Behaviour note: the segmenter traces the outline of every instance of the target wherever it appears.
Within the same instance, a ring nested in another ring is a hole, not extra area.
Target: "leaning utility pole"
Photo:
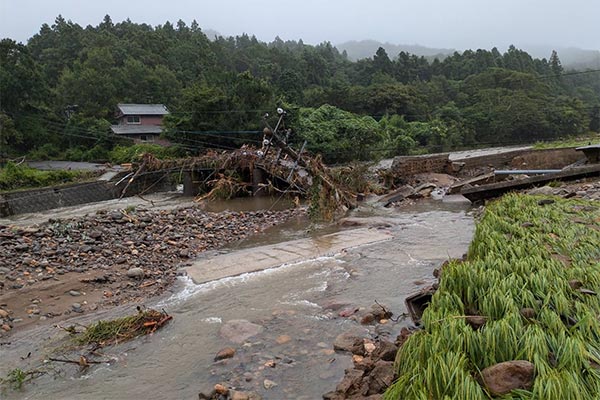
[[[292,129],[285,128],[284,119],[287,114],[281,107],[276,110],[279,115],[278,121],[274,129],[271,127],[266,120],[269,115],[265,113],[264,120],[266,126],[263,131],[264,136],[263,143],[266,149],[262,154],[263,158],[271,145],[279,147],[280,151],[288,155],[295,163],[291,170],[290,175],[288,178],[288,184],[295,168],[299,165],[303,167],[312,175],[313,179],[317,178],[334,197],[336,201],[349,208],[356,208],[355,203],[348,194],[336,186],[322,164],[315,161],[309,158],[302,158],[302,153],[306,144],[305,141],[299,153],[288,145],[287,140],[282,139],[279,133],[283,130],[288,138]]]

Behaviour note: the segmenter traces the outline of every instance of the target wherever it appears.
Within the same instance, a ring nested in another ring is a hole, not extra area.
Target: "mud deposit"
[[[49,327],[39,327],[15,334],[10,338],[11,344],[2,346],[1,374],[14,368],[29,369],[42,366],[48,373],[25,385],[21,392],[6,391],[3,395],[7,398],[45,399],[49,398],[114,399],[144,398],[151,399],[197,398],[199,392],[210,390],[217,382],[239,390],[256,392],[266,399],[317,399],[335,388],[345,369],[352,364],[350,354],[333,350],[333,342],[340,333],[351,332],[371,338],[395,338],[402,327],[409,325],[408,320],[373,322],[363,326],[356,320],[362,309],[369,309],[375,300],[389,308],[397,317],[405,312],[404,297],[433,281],[432,270],[449,257],[459,257],[466,251],[473,232],[473,222],[462,204],[424,202],[416,207],[400,210],[362,208],[353,214],[353,225],[389,234],[391,240],[351,248],[336,254],[305,260],[276,268],[197,285],[184,276],[177,279],[172,295],[147,303],[148,307],[164,308],[175,318],[156,334],[103,350],[110,362],[80,372],[77,366],[52,365],[42,362],[65,334]],[[240,249],[322,234],[312,228],[289,224],[224,251],[232,253]],[[215,354],[227,347],[235,349],[234,357],[214,362]],[[133,310],[120,307],[93,318],[112,316]],[[258,326],[246,337],[244,325]]]

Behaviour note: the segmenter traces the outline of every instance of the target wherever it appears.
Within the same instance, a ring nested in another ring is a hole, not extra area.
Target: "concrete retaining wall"
[[[446,153],[442,154],[438,154],[421,156],[402,156],[394,158],[391,168],[395,175],[400,176],[409,176],[421,173],[430,173],[428,172],[441,173],[446,172],[449,161],[449,155]]]
[[[560,149],[551,149],[535,150],[529,149],[512,151],[496,154],[462,158],[450,161],[448,153],[420,156],[404,156],[393,158],[392,170],[396,176],[405,177],[420,173],[453,173],[457,171],[452,164],[464,164],[458,175],[465,176],[477,175],[495,169],[560,169],[586,157],[573,148],[564,148]]]
[[[563,148],[561,149],[523,150],[518,150],[499,154],[459,159],[454,161],[465,163],[464,170],[483,168],[488,167],[497,169],[509,167],[523,169],[560,169],[585,157],[581,152],[577,152],[574,148]]]
[[[8,192],[0,194],[0,218],[19,214],[36,212],[88,203],[114,199],[119,197],[128,180],[125,180],[116,187],[115,183],[121,179],[115,176],[115,180],[111,182],[99,181],[64,185],[55,187]],[[169,190],[171,186],[168,177],[164,177],[164,173],[152,173],[143,176],[133,182],[127,190],[125,196],[132,196],[143,192],[148,193]]]

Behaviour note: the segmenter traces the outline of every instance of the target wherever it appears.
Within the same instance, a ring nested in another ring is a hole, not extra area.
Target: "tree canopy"
[[[404,52],[389,54],[380,47],[372,57],[352,62],[328,41],[314,46],[299,41],[284,41],[279,38],[268,44],[246,34],[209,40],[195,21],[189,27],[182,21],[155,26],[124,21],[114,24],[108,15],[98,25],[83,27],[58,15],[53,25],[46,24],[24,45],[5,38],[0,43],[0,157],[34,152],[38,157],[102,157],[103,151],[89,152],[93,148],[109,150],[119,143],[108,128],[114,120],[117,103],[164,103],[172,113],[165,121],[169,138],[190,150],[214,146],[222,148],[239,145],[243,141],[260,141],[261,126],[261,115],[283,104],[295,111],[295,141],[307,140],[309,151],[322,153],[328,161],[335,162],[480,145],[499,145],[550,139],[599,129],[600,72],[564,71],[557,53],[552,51],[548,59],[534,59],[527,53],[512,46],[503,54],[495,48],[470,50],[432,61]]]

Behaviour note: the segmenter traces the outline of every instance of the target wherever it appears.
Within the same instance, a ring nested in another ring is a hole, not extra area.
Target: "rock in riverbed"
[[[127,272],[127,276],[134,279],[139,279],[143,278],[145,274],[142,268],[136,267],[132,268],[130,268]]]
[[[220,360],[232,358],[235,354],[235,349],[231,347],[226,347],[218,352],[215,357],[213,361],[220,361]]]
[[[493,395],[504,395],[515,389],[529,389],[533,386],[534,369],[534,365],[526,360],[516,360],[514,361],[508,361],[496,364],[486,368],[481,373],[482,379],[485,385]]]
[[[264,328],[260,325],[252,323],[246,320],[240,320],[231,320],[224,324],[221,328],[220,332],[222,336],[232,342],[240,344],[252,337],[262,332]]]
[[[15,319],[26,315],[15,306],[19,303],[19,289],[45,291],[51,297],[68,293],[71,288],[58,292],[46,291],[47,287],[55,281],[78,281],[75,291],[87,294],[86,298],[91,304],[85,304],[86,312],[96,306],[91,303],[101,304],[105,308],[162,294],[175,280],[183,267],[200,253],[241,239],[291,218],[304,215],[305,209],[297,209],[281,211],[207,212],[196,205],[169,210],[146,210],[140,207],[134,210],[99,211],[95,214],[67,219],[53,219],[37,227],[0,226],[0,292],[7,307],[15,310]],[[110,294],[105,296],[93,296],[96,292]],[[59,311],[42,309],[42,313]],[[44,303],[44,309],[51,306]],[[72,313],[72,308],[65,315]]]

